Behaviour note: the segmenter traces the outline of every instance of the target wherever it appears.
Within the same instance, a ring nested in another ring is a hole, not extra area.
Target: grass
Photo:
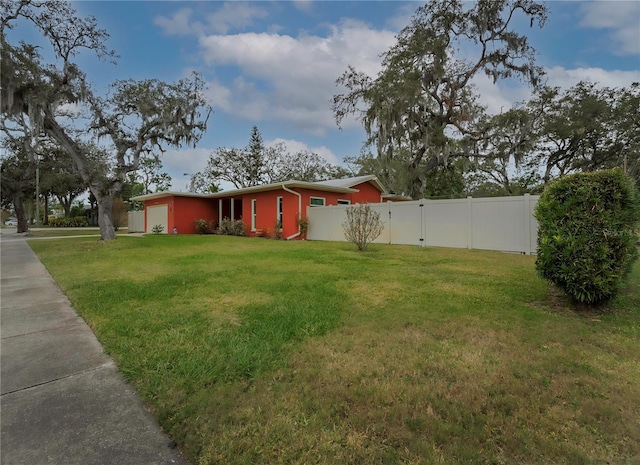
[[[100,236],[100,230],[95,228],[87,229],[70,229],[54,228],[50,228],[51,229],[31,230],[29,231],[28,236],[31,238],[45,238],[56,237],[79,236]]]
[[[393,464],[521,463],[540,464],[640,463],[640,261],[621,295],[606,307],[590,312],[576,312],[570,302],[535,276],[534,257],[481,251],[373,245],[364,255],[345,243],[289,242],[218,236],[149,236],[142,239],[125,237],[106,243],[87,238],[29,242],[130,381],[194,464],[304,463]]]

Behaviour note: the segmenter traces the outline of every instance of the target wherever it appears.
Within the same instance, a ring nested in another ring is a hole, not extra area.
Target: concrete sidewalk
[[[23,235],[4,229],[0,234],[1,274],[0,301],[0,372],[1,436],[0,463],[9,465],[39,465],[43,464],[86,465],[133,465],[188,464],[160,428],[156,420],[146,409],[131,387],[124,382],[112,360],[108,357],[83,319],[79,317],[47,271],[26,243]]]

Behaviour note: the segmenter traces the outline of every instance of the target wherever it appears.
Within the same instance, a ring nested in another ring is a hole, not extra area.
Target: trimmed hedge
[[[49,220],[49,227],[88,227],[89,225],[86,217],[82,216],[75,216],[77,217],[72,217],[66,218],[68,217],[57,218]]]
[[[638,257],[636,230],[640,221],[640,195],[634,181],[618,169],[575,174],[560,178],[549,184],[539,199],[535,215],[539,223],[536,267],[540,275],[558,286],[577,302],[593,305],[613,298],[624,283],[633,263]]]

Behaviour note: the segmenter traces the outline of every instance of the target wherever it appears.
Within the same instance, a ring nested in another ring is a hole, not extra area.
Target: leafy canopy
[[[486,0],[470,3],[459,0],[438,0],[429,2],[417,10],[410,24],[399,33],[396,44],[383,55],[382,69],[376,78],[372,78],[350,66],[336,82],[347,90],[334,96],[332,108],[339,126],[348,115],[354,115],[360,119],[368,135],[367,144],[376,147],[377,157],[392,160],[405,148],[413,155],[404,164],[410,176],[406,189],[413,198],[420,198],[424,190],[426,174],[451,157],[469,157],[477,155],[474,145],[480,135],[476,124],[484,109],[478,105],[471,80],[480,73],[488,75],[495,81],[499,79],[520,78],[535,86],[539,84],[543,71],[535,63],[535,51],[525,36],[515,31],[512,24],[516,15],[521,14],[530,19],[531,24],[543,25],[547,16],[546,5],[529,0]]]

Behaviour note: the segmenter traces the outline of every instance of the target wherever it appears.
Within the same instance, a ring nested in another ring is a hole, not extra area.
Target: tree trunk
[[[411,182],[411,190],[410,195],[413,200],[418,200],[424,197],[425,186],[425,182],[421,176],[417,175]]]
[[[13,198],[14,209],[16,214],[17,222],[17,232],[19,233],[28,232],[28,223],[26,217],[24,205],[24,193],[21,191],[17,191],[19,192],[14,193]]]
[[[440,164],[437,155],[432,155],[427,162],[423,170],[422,171],[415,161],[415,159],[411,168],[414,173],[414,178],[411,182],[411,190],[410,194],[413,200],[418,200],[423,198],[426,187],[426,176]]]
[[[120,181],[112,182],[111,187],[107,189],[103,189],[99,183],[95,184],[91,184],[91,179],[93,175],[86,159],[83,157],[82,150],[76,142],[68,136],[64,130],[55,120],[51,115],[45,115],[44,128],[48,135],[58,142],[62,147],[66,149],[76,165],[76,168],[82,179],[87,183],[96,200],[98,207],[98,223],[101,235],[101,240],[112,240],[116,238],[115,230],[111,220],[111,213],[115,192],[122,186]]]
[[[105,194],[99,190],[92,187],[91,190],[95,197],[98,208],[98,223],[100,230],[101,240],[112,240],[116,238],[116,233],[111,218],[111,214],[113,205],[114,195],[110,193]]]
[[[66,196],[55,195],[59,203],[63,208],[64,212],[64,216],[69,219],[71,215],[70,213],[72,201]]]

